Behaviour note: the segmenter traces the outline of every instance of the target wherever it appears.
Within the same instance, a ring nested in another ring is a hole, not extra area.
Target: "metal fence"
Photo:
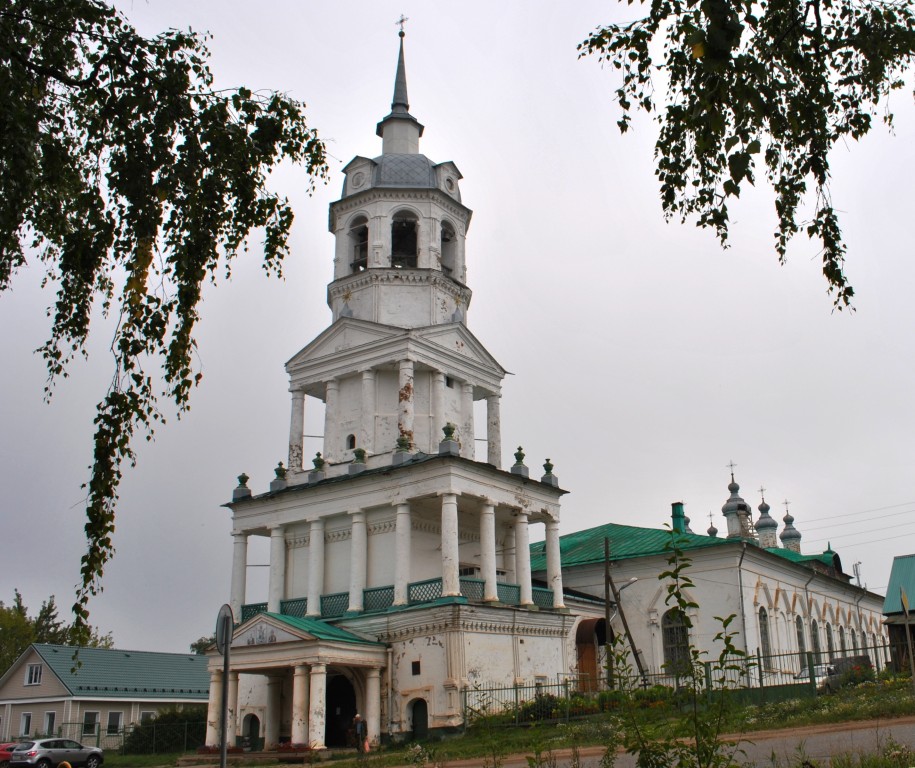
[[[880,670],[892,668],[890,646],[856,648],[846,656],[823,653],[756,654],[732,659],[723,667],[706,661],[697,668],[697,678],[670,670],[646,670],[643,675],[629,669],[625,674],[605,672],[602,679],[579,675],[519,682],[513,685],[468,688],[463,691],[464,722],[471,723],[480,718],[492,716],[501,725],[519,725],[537,721],[564,721],[615,708],[624,689],[643,706],[678,706],[683,700],[683,690],[695,685],[702,696],[709,701],[725,689],[736,702],[762,704],[793,698],[813,697],[824,691],[822,664],[833,668],[835,687],[872,678]]]
[[[108,729],[97,723],[90,725],[81,722],[61,724],[54,735],[75,740],[85,745],[97,746],[107,751],[122,754],[157,754],[190,752],[205,744],[206,722],[153,723],[137,724],[121,729]]]

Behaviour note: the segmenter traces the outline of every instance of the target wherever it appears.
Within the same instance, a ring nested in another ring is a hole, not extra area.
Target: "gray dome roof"
[[[374,159],[376,166],[371,186],[380,187],[436,188],[436,184],[432,161],[423,154],[384,154]]]
[[[755,525],[757,531],[769,529],[777,529],[778,525],[776,520],[769,515],[770,506],[763,499],[758,508],[759,509],[760,515]]]

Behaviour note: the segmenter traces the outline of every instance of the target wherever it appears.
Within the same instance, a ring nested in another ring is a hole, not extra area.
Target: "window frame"
[[[26,686],[36,686],[41,684],[43,673],[43,663],[31,663],[26,666],[25,683]]]
[[[105,734],[109,736],[118,735],[123,728],[124,719],[124,715],[123,711],[111,710],[107,714],[106,730]],[[112,718],[116,716],[116,723],[114,727],[112,727]]]
[[[96,710],[87,710],[83,712],[83,719],[81,727],[81,735],[86,736],[90,735],[95,736],[100,730],[100,711]],[[94,716],[94,720],[90,721],[90,716]]]
[[[661,633],[664,667],[669,674],[680,675],[686,672],[691,661],[689,641],[689,620],[685,613],[678,608],[672,608],[662,615],[661,624]]]

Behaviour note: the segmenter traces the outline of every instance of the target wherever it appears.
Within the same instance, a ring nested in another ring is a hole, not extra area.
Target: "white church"
[[[514,466],[501,468],[500,391],[505,371],[466,325],[471,292],[466,283],[466,236],[472,212],[461,202],[459,169],[453,162],[435,163],[418,151],[424,128],[409,112],[402,31],[392,108],[376,127],[383,151],[375,158],[356,157],[346,166],[342,197],[330,205],[330,229],[335,238],[334,276],[327,293],[333,322],[288,362],[291,415],[288,460],[266,492],[253,494],[242,474],[230,504],[234,545],[230,600],[237,624],[231,642],[231,667],[224,680],[221,657],[211,656],[207,744],[219,742],[219,706],[226,686],[229,704],[228,734],[274,745],[286,741],[319,749],[344,745],[355,713],[366,719],[369,740],[400,739],[462,725],[462,691],[469,688],[556,680],[558,675],[600,677],[600,646],[607,634],[602,589],[595,589],[594,570],[603,559],[600,530],[559,537],[561,489],[549,463],[532,477],[519,448]],[[757,626],[761,599],[786,626],[807,610],[879,612],[883,600],[834,573],[804,584],[811,568],[761,547],[756,531],[737,529],[735,534],[695,548],[716,553],[715,567],[736,592],[726,598],[744,612],[744,631]],[[664,534],[663,529],[630,529],[628,556],[614,561],[620,579],[638,579],[623,596],[648,664],[660,667],[664,660],[664,611],[658,600],[663,562],[650,546],[639,554],[640,530]],[[270,537],[268,602],[246,602],[247,545],[251,537]],[[309,399],[324,402],[323,450],[313,458],[303,456],[304,410]],[[746,562],[761,560],[764,582],[741,576]],[[474,423],[474,402],[486,400],[486,429]],[[486,460],[476,458],[475,435],[485,435]],[[590,540],[587,556],[572,554],[581,540]],[[714,594],[696,594],[699,605],[716,603]],[[813,590],[837,593],[811,603]]]

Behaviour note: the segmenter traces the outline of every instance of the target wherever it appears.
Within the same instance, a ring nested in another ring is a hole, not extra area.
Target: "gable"
[[[376,642],[362,637],[345,629],[312,617],[297,617],[272,613],[261,613],[253,617],[236,629],[233,635],[232,648],[239,648],[260,645],[270,645],[295,642],[340,642],[355,645],[380,645]]]
[[[291,374],[296,369],[323,358],[330,357],[342,351],[353,349],[405,336],[406,332],[402,329],[351,318],[340,318],[292,357],[286,364],[286,370]]]
[[[436,346],[441,348],[450,354],[455,354],[477,365],[495,370],[501,379],[507,372],[495,359],[469,330],[461,323],[452,323],[445,325],[436,325],[414,330],[414,336]]]
[[[69,695],[69,691],[67,687],[56,674],[54,670],[42,659],[33,646],[29,646],[11,666],[0,679],[0,700],[45,697],[57,697]],[[37,665],[41,667],[38,673],[40,678],[38,683],[29,683],[29,666]]]

